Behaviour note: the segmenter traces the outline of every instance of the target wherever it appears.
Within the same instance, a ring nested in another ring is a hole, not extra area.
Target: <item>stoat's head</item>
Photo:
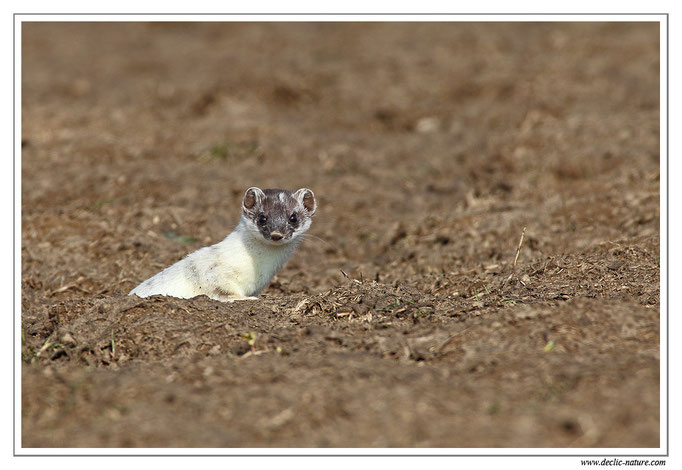
[[[313,191],[303,188],[294,192],[278,189],[268,189],[262,190],[256,187],[251,187],[245,193],[242,204],[242,219],[248,229],[253,235],[269,244],[278,245],[285,244],[297,239],[301,235],[307,231],[311,224],[311,219],[315,212],[317,206]]]

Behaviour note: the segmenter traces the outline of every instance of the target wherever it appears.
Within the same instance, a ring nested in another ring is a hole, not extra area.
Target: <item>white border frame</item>
[[[245,456],[324,456],[337,455],[374,456],[379,455],[402,456],[411,455],[479,457],[504,456],[535,456],[539,457],[562,456],[585,457],[597,459],[618,457],[622,459],[667,457],[669,453],[669,425],[668,270],[668,118],[669,114],[668,73],[668,14],[436,14],[219,14],[18,14],[14,16],[14,198],[14,329],[14,456],[42,455],[63,456],[92,456],[115,455],[140,456],[218,455]],[[167,448],[123,449],[98,448],[78,449],[47,448],[43,449],[21,447],[21,322],[20,318],[21,280],[21,23],[32,21],[48,21],[53,22],[80,21],[125,22],[164,21],[220,22],[224,21],[293,22],[321,21],[336,22],[348,21],[359,22],[381,21],[448,22],[541,22],[602,22],[660,22],[660,169],[661,173],[660,188],[661,283],[660,296],[661,311],[660,400],[661,447],[644,449],[590,448],[567,449],[563,448],[530,448],[518,449],[508,448],[416,449],[412,448],[370,449],[361,448],[343,449],[336,448],[326,449],[307,448],[303,449],[276,448],[224,449]],[[546,468],[546,459],[539,459],[545,463],[536,462]]]

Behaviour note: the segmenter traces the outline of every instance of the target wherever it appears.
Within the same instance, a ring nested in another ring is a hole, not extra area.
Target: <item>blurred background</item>
[[[347,23],[26,22],[22,23],[22,315],[24,367],[24,445],[245,446],[658,446],[659,170],[659,26],[657,22]],[[193,303],[153,302],[133,309],[126,295],[136,284],[200,247],[220,241],[238,223],[242,195],[248,186],[313,189],[320,205],[308,239],[275,279],[258,305],[217,307],[204,299]],[[253,331],[265,338],[261,351],[281,347],[289,355],[248,357],[253,374],[284,382],[254,403],[247,391],[260,389],[234,360],[250,350],[242,336]],[[196,382],[207,390],[191,437],[175,419],[192,412],[162,395],[170,375],[177,395],[191,402]],[[217,438],[206,430],[232,422],[239,412],[252,413],[243,433]],[[462,343],[452,342],[435,357],[432,351],[463,327],[479,331]],[[155,429],[140,428],[135,404],[154,410]],[[219,320],[233,327],[221,336],[202,337],[205,325]],[[219,398],[236,375],[242,377],[228,404]],[[403,303],[376,298],[429,303],[406,316]],[[537,318],[520,329],[515,320],[524,311]],[[305,383],[309,386],[310,413],[299,401]],[[91,383],[68,398],[66,384]],[[523,227],[527,228],[517,265],[512,265]],[[353,295],[346,291],[349,279],[361,281]],[[331,364],[343,372],[331,377],[322,373]],[[430,346],[421,355],[415,341],[421,338]],[[281,426],[265,425],[282,411]],[[339,316],[339,305],[348,305],[353,313]],[[409,385],[390,396],[397,383]]]

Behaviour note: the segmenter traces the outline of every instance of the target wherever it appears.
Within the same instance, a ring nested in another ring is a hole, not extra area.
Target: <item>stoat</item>
[[[254,299],[268,284],[274,275],[292,255],[302,240],[302,236],[310,227],[317,205],[313,192],[305,187],[294,192],[286,190],[251,187],[244,194],[240,221],[236,228],[221,242],[198,250],[143,282],[129,293],[143,297],[157,295],[190,298],[204,294],[213,299],[227,302],[244,299]]]

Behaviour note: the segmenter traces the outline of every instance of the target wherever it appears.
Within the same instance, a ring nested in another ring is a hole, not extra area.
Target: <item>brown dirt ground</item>
[[[180,23],[24,23],[22,27],[22,298],[22,446],[31,447],[659,447],[659,259],[659,31],[657,23],[421,23],[184,24]],[[256,302],[225,304],[207,299],[131,298],[126,295],[133,286],[197,248],[220,241],[236,225],[243,190],[251,186],[314,189],[320,206],[308,239]],[[514,273],[512,265],[523,227],[526,231]]]

